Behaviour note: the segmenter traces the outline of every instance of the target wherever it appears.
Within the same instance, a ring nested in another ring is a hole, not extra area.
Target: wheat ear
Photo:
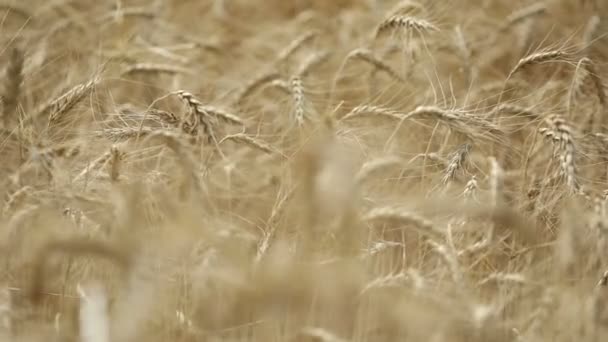
[[[568,125],[564,119],[556,115],[554,115],[547,118],[546,121],[550,127],[548,128],[542,128],[538,131],[544,136],[552,141],[554,148],[554,155],[558,158],[560,167],[560,172],[564,178],[565,177],[567,186],[575,193],[579,193],[581,189],[576,176],[576,167],[575,163],[576,151],[572,130],[572,128]]]
[[[532,17],[544,14],[546,11],[546,4],[542,2],[538,2],[520,9],[513,12],[508,16],[507,15],[506,21],[501,28],[502,31],[506,30]]]
[[[431,23],[425,20],[419,18],[408,16],[398,15],[394,15],[384,20],[378,27],[376,31],[376,36],[378,36],[385,32],[389,30],[403,29],[410,30],[414,30],[420,33],[439,31],[437,27]]]
[[[290,83],[291,93],[293,98],[294,104],[294,113],[297,124],[301,127],[304,123],[305,117],[305,105],[304,90],[302,81],[300,77],[296,76],[291,79]]]
[[[376,56],[369,50],[365,49],[356,49],[347,56],[347,60],[350,59],[357,59],[365,62],[384,72],[394,79],[399,82],[405,83],[405,80],[400,76],[398,72],[389,65],[381,60]]]
[[[508,78],[509,78],[516,73],[521,70],[529,66],[538,64],[550,61],[554,61],[564,57],[566,53],[560,50],[554,50],[550,51],[535,53],[520,59],[516,65],[511,71]]]
[[[38,111],[37,117],[46,116],[48,119],[49,126],[62,122],[66,115],[79,103],[87,96],[88,96],[100,80],[101,79],[97,76],[85,83],[77,85],[62,95],[43,105]]]
[[[3,100],[3,110],[2,114],[4,127],[8,128],[11,122],[15,116],[19,101],[23,79],[23,70],[24,56],[22,50],[16,47],[11,50],[9,62],[5,74],[5,84]]]

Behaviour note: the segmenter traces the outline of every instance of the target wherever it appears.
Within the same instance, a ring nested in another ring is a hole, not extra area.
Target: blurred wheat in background
[[[54,0],[0,1],[0,96],[0,178],[3,204],[0,208],[0,341],[71,341],[94,342],[167,341],[411,341],[455,342],[510,341],[606,341],[608,336],[608,120],[606,77],[608,73],[608,3],[600,0],[447,0]]]

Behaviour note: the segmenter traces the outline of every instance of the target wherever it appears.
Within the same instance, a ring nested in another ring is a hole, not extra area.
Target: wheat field
[[[0,2],[0,189],[3,195],[0,210],[0,341],[71,341],[94,342],[166,341],[420,341],[439,342],[526,341],[604,341],[608,339],[608,86],[608,3],[602,0],[99,0],[17,0]]]

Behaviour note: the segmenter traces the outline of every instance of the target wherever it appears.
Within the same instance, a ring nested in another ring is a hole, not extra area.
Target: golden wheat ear
[[[101,80],[99,74],[89,81],[75,86],[66,92],[42,105],[37,111],[37,113],[34,118],[45,117],[47,118],[49,127],[60,124],[65,121],[67,115],[82,101],[93,91],[95,87]]]
[[[440,31],[438,27],[426,20],[414,17],[408,16],[399,15],[395,15],[388,18],[381,22],[376,30],[376,37],[390,30],[410,30],[415,31],[421,34],[424,33],[435,32]]]

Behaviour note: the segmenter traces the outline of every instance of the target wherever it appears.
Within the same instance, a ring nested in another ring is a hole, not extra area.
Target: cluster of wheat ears
[[[500,0],[103,0],[1,1],[0,6],[0,189],[3,203],[0,207],[0,341],[71,341],[94,342],[163,341],[591,341],[608,341],[608,103],[608,3],[601,0],[504,1]]]

